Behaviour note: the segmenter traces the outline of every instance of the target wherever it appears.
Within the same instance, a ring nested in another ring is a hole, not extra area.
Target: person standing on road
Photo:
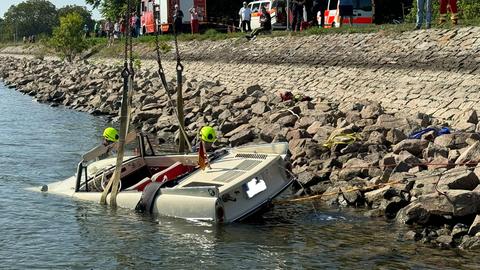
[[[325,19],[326,1],[328,0],[313,0],[312,11],[313,21],[313,25],[316,26],[324,27]]]
[[[120,38],[120,20],[116,20],[114,25],[113,38],[115,40]]]
[[[353,0],[339,0],[338,2],[338,6],[337,10],[339,13],[339,25],[340,27],[344,24],[343,23],[344,18],[348,17],[350,26],[353,26]]]
[[[191,22],[191,32],[192,34],[196,34],[199,33],[199,25],[198,16],[199,16],[197,11],[195,7],[191,7],[189,11],[190,12]]]
[[[181,33],[182,31],[183,19],[184,15],[178,4],[175,5],[173,20],[174,18],[174,29],[177,34]]]
[[[292,23],[292,30],[295,31],[300,31],[301,24],[303,19],[303,9],[305,4],[305,0],[293,0],[292,5],[293,18]]]
[[[450,8],[451,16],[451,20],[453,25],[457,25],[458,23],[458,13],[457,0],[440,0],[440,19],[439,23],[442,24],[446,23],[447,19],[447,6],[451,7]]]
[[[417,10],[416,25],[415,30],[417,30],[421,29],[423,22],[425,16],[426,26],[427,30],[431,27],[432,13],[432,0],[417,0]]]
[[[248,7],[247,2],[243,2],[243,6],[240,10],[239,12],[241,23],[242,32],[251,32],[251,12],[252,14],[250,7]]]
[[[112,45],[113,45],[113,24],[109,18],[105,24],[105,29],[107,37],[107,45],[108,47]]]

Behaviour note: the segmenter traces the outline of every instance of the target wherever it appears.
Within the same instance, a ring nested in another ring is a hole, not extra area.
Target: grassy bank
[[[301,32],[283,31],[274,31],[269,35],[260,35],[259,38],[266,38],[286,36],[304,36],[317,35],[340,34],[365,33],[372,33],[381,32],[386,34],[390,33],[394,34],[409,31],[413,31],[415,24],[413,23],[404,23],[402,24],[365,25],[363,26],[352,26],[346,25],[341,28],[325,28],[313,27]],[[240,32],[226,33],[218,32],[214,30],[209,30],[201,34],[182,34],[178,36],[178,41],[202,41],[206,40],[215,41],[236,38],[242,38],[246,35]],[[472,20],[463,22],[458,26],[454,26],[449,23],[441,25],[433,25],[432,28],[449,29],[453,27],[480,26],[480,17],[476,20]],[[144,36],[134,39],[134,43],[154,43],[156,38],[153,34],[150,36]],[[173,35],[168,34],[166,35],[159,35],[158,39],[162,42],[168,42],[173,40]],[[91,42],[93,45],[106,43],[106,38],[91,38]]]
[[[414,30],[415,23],[404,23],[402,24],[391,24],[375,25],[353,26],[345,25],[341,28],[325,28],[313,27],[301,32],[281,31],[274,31],[268,35],[259,35],[259,39],[288,36],[293,37],[300,37],[316,35],[347,34],[358,34],[381,33],[385,35],[393,35]],[[93,37],[88,39],[90,55],[94,54],[100,57],[118,57],[123,54],[124,46],[123,40],[116,40],[113,46],[107,47],[107,39]],[[227,33],[223,33],[213,30],[209,30],[201,34],[180,34],[178,37],[179,42],[198,41],[215,41],[233,39],[243,41],[245,34],[240,32]],[[40,40],[35,44],[25,44],[21,42],[0,43],[0,49],[7,47],[22,46],[23,53],[29,53],[43,55],[50,55],[55,53],[48,45],[48,40]],[[156,35],[151,35],[147,36],[143,36],[134,39],[134,45],[149,49],[153,49],[155,46]],[[431,28],[446,29],[450,29],[454,27],[480,26],[480,18],[474,20],[464,21],[458,26],[453,26],[449,22],[440,26],[435,24]],[[158,36],[163,51],[168,51],[172,49],[170,43],[173,39],[173,35],[167,34]],[[142,55],[137,55],[137,58],[142,58]]]

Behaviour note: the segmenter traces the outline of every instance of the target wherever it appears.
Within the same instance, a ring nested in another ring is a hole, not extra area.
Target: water
[[[194,269],[336,269],[340,268],[389,269],[479,269],[480,259],[475,253],[455,250],[442,250],[403,241],[399,235],[405,232],[402,228],[384,221],[365,218],[358,211],[324,209],[319,205],[310,204],[280,205],[266,215],[262,221],[251,223],[223,225],[166,218],[155,219],[122,209],[114,211],[94,203],[75,201],[69,198],[33,192],[24,189],[67,178],[73,174],[81,154],[99,142],[101,132],[107,124],[101,119],[85,114],[34,102],[30,98],[0,85],[0,269]]]

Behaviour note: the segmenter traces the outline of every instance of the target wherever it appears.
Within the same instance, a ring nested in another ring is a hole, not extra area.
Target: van
[[[248,4],[252,12],[251,21],[251,28],[254,29],[260,27],[260,21],[261,7],[264,6],[271,16],[272,29],[286,29],[287,25],[286,14],[286,0],[260,0],[258,1],[253,1]]]
[[[373,24],[374,10],[372,0],[353,0],[354,5],[353,10],[353,24],[358,25]],[[325,21],[325,28],[335,27],[339,27],[338,21],[335,20],[337,14],[338,0],[329,0],[328,3],[327,9],[325,10],[325,14],[323,14]],[[349,18],[343,18],[343,24],[349,24]],[[317,15],[318,22],[320,20],[322,15],[320,11]]]

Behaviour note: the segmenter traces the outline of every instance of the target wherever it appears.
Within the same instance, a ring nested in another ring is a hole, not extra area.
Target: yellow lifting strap
[[[349,133],[345,134],[339,134],[332,136],[331,136],[327,139],[323,145],[324,146],[328,148],[330,148],[335,145],[340,144],[352,144],[357,141],[361,139],[358,134],[359,133]]]

